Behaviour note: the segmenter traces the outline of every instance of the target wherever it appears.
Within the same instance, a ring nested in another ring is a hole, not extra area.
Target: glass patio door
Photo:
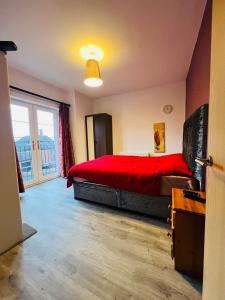
[[[58,127],[58,112],[54,109],[45,108],[37,106],[34,106],[34,115],[36,128],[36,135],[35,135],[37,155],[38,166],[39,180],[44,181],[42,180],[53,178],[59,176],[59,150]]]
[[[11,111],[12,121],[14,140],[16,145],[18,157],[25,186],[32,185],[59,176],[59,152],[58,129],[58,113],[57,109],[53,109],[41,106],[30,104],[20,101],[13,100],[11,104]]]
[[[34,150],[33,129],[31,125],[32,113],[30,104],[24,104],[17,102],[12,102],[11,107],[11,113],[13,132],[14,140],[16,147],[19,161],[24,183],[26,185],[33,183],[36,180],[37,174],[35,174],[34,163],[35,158],[34,155]]]

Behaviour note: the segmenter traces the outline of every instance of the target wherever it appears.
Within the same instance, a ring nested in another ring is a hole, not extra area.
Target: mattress
[[[161,176],[160,185],[160,196],[171,196],[172,194],[172,188],[178,188],[190,190],[197,190],[198,188],[198,183],[196,179],[192,177],[179,176],[175,176],[169,175],[171,176]],[[91,182],[87,180],[82,178],[76,177],[74,177],[73,180],[77,182]]]

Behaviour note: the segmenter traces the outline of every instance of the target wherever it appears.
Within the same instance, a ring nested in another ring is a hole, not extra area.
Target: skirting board
[[[22,226],[22,239],[16,243],[11,247],[2,253],[0,253],[0,255],[4,254],[5,253],[13,248],[19,244],[23,243],[26,240],[32,236],[37,233],[37,230],[32,227],[29,225],[25,223],[23,223]]]

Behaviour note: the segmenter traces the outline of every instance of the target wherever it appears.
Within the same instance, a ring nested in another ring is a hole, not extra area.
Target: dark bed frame
[[[75,181],[73,182],[74,192],[74,198],[80,200],[85,200],[111,206],[136,212],[158,217],[163,218],[169,217],[170,213],[168,206],[171,202],[171,196],[150,196],[126,191],[87,181]],[[205,104],[196,110],[185,122],[183,128],[183,152],[185,159],[193,173],[193,175],[198,181],[200,190],[204,190],[205,186],[205,168],[199,165],[195,161],[196,157],[202,158],[206,157],[207,139],[208,109],[208,104]]]

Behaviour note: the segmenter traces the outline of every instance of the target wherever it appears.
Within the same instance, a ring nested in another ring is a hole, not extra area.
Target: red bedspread
[[[159,195],[160,189],[160,177],[163,175],[175,175],[192,176],[192,174],[181,153],[154,157],[127,156],[119,155],[107,155],[97,159],[72,166],[68,173],[67,187],[71,186],[74,177],[80,177],[99,184],[107,185],[111,187],[139,193],[151,195],[155,196]]]

